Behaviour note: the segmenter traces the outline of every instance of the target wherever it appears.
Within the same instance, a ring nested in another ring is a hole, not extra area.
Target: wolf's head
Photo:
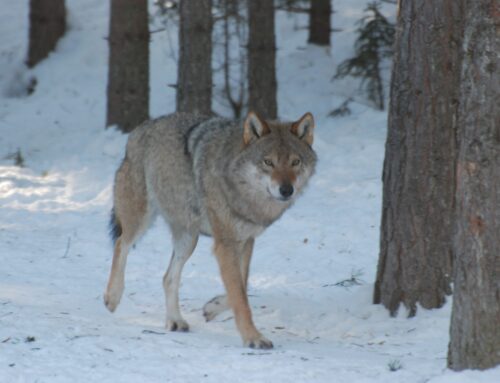
[[[277,203],[288,205],[299,195],[310,177],[314,172],[316,161],[316,155],[311,146],[313,142],[314,124],[313,116],[309,113],[304,114],[298,121],[288,123],[271,121],[266,121],[253,112],[249,112],[243,124],[243,151],[240,160],[240,176],[245,179],[245,184],[250,185],[255,199],[260,200],[264,198],[273,205]]]

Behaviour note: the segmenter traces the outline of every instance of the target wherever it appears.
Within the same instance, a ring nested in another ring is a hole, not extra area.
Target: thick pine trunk
[[[274,2],[269,0],[249,0],[248,5],[249,29],[248,59],[249,110],[253,110],[265,118],[273,119],[277,117],[277,108],[276,95],[277,91],[276,70],[276,50],[274,24]]]
[[[380,255],[374,293],[374,303],[382,303],[394,316],[402,302],[407,307],[410,317],[416,314],[417,303],[426,308],[436,308],[443,305],[446,295],[450,294],[450,284],[452,269],[452,230],[455,189],[456,115],[459,72],[460,21],[460,8],[455,0],[432,2],[424,0],[408,0],[400,3],[396,38],[395,55],[391,84],[391,95],[388,130],[383,175],[383,205],[381,231]]]
[[[500,364],[500,110],[499,106],[500,94],[500,45],[497,28],[500,21],[500,10],[493,0],[465,0],[464,57],[460,92],[461,98],[459,113],[459,144],[457,175],[457,224],[454,243],[456,258],[454,277],[454,292],[448,361],[449,367],[455,370],[469,369],[485,369]]]
[[[142,122],[149,118],[149,38],[148,15],[148,0],[111,0],[109,44],[109,59],[107,97],[107,117],[106,126],[117,125],[123,132],[129,132]]]
[[[30,68],[35,66],[39,62],[48,56],[48,55],[55,47],[59,39],[64,35],[66,28],[66,12],[64,0],[30,0],[30,9],[29,18],[30,22],[29,37],[29,44],[28,55],[26,63]]]
[[[331,19],[331,0],[311,0],[309,19],[309,35],[308,42],[314,44],[328,46],[330,45]]]
[[[177,98],[177,111],[184,112],[195,112],[205,114],[211,114],[212,86],[212,68],[211,64],[212,48],[212,0],[180,0],[180,9],[179,46],[180,53],[178,67]]]

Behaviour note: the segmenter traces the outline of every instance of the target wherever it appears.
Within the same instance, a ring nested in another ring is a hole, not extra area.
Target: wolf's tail
[[[115,244],[117,239],[121,236],[122,232],[122,227],[115,213],[115,212],[114,208],[112,208],[110,217],[109,228],[109,233],[113,242],[113,244]]]

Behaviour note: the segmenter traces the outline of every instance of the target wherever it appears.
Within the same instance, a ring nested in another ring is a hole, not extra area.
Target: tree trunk
[[[308,42],[314,44],[326,46],[330,46],[330,39],[331,25],[330,21],[331,17],[331,0],[311,0],[311,3],[309,15],[309,37]]]
[[[276,99],[277,87],[275,61],[276,50],[274,24],[274,2],[267,0],[249,0],[248,5],[249,29],[248,60],[249,110],[253,110],[265,118],[272,119],[277,118],[277,104]]]
[[[149,118],[149,38],[148,15],[148,0],[111,0],[109,44],[109,59],[107,97],[107,126],[116,125],[124,132],[129,132],[142,122]]]
[[[448,364],[453,370],[472,369],[485,369],[500,364],[500,163],[500,109],[498,103],[500,99],[500,45],[497,26],[500,20],[500,9],[490,0],[464,0],[465,23],[464,36],[464,57],[460,92],[461,98],[458,125],[459,142],[457,176],[457,221],[454,242],[456,261],[454,275],[454,296],[451,322]]]
[[[179,46],[180,53],[178,67],[177,100],[176,111],[211,114],[212,86],[212,68],[211,64],[212,48],[212,0],[180,0],[180,9]]]
[[[458,3],[454,0],[431,2],[424,0],[408,0],[400,3],[396,38],[395,55],[391,84],[391,94],[388,129],[383,175],[383,205],[381,229],[380,255],[374,293],[374,303],[382,303],[395,316],[401,302],[407,307],[409,316],[416,315],[417,302],[425,308],[438,308],[444,304],[446,295],[451,294],[450,285],[452,266],[452,230],[455,188],[456,116],[459,74],[460,20],[461,15]]]
[[[30,0],[30,10],[29,16],[30,24],[28,57],[26,63],[30,68],[34,67],[37,63],[46,58],[51,51],[54,50],[59,39],[64,35],[66,28],[66,12],[64,0]]]

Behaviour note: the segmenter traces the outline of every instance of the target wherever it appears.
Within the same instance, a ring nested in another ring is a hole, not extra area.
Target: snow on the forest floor
[[[166,226],[159,220],[131,253],[127,270],[125,296],[115,315],[107,312],[101,300],[111,262],[111,244],[106,232],[114,172],[123,155],[126,136],[103,128],[105,108],[108,3],[97,0],[68,0],[70,29],[54,53],[32,71],[23,70],[22,63],[27,47],[27,1],[11,2],[0,11],[0,234],[0,382],[433,382],[500,382],[500,369],[455,373],[446,369],[450,301],[441,310],[419,310],[416,317],[408,320],[404,312],[392,319],[383,307],[371,304],[377,258],[381,197],[381,174],[385,135],[386,115],[361,104],[352,104],[352,115],[334,120],[326,115],[353,91],[344,81],[342,90],[330,81],[336,64],[351,54],[356,20],[360,17],[364,1],[335,1],[334,26],[344,30],[333,35],[332,51],[306,46],[305,16],[277,14],[279,100],[280,116],[293,119],[310,110],[318,120],[314,145],[319,157],[317,172],[305,194],[289,212],[257,240],[250,282],[250,298],[256,324],[275,344],[275,350],[261,351],[243,348],[230,312],[207,324],[201,313],[202,304],[223,290],[209,239],[202,239],[184,271],[180,303],[192,330],[188,333],[167,333],[164,328],[164,300],[161,281],[172,248]],[[169,84],[175,82],[176,66],[169,54],[168,41],[176,38],[165,33],[152,35],[152,116],[173,111],[175,95]],[[39,83],[34,94],[24,97],[21,84],[27,84],[34,75]],[[24,167],[13,166],[18,149],[24,160]],[[355,276],[360,284],[341,283]]]

